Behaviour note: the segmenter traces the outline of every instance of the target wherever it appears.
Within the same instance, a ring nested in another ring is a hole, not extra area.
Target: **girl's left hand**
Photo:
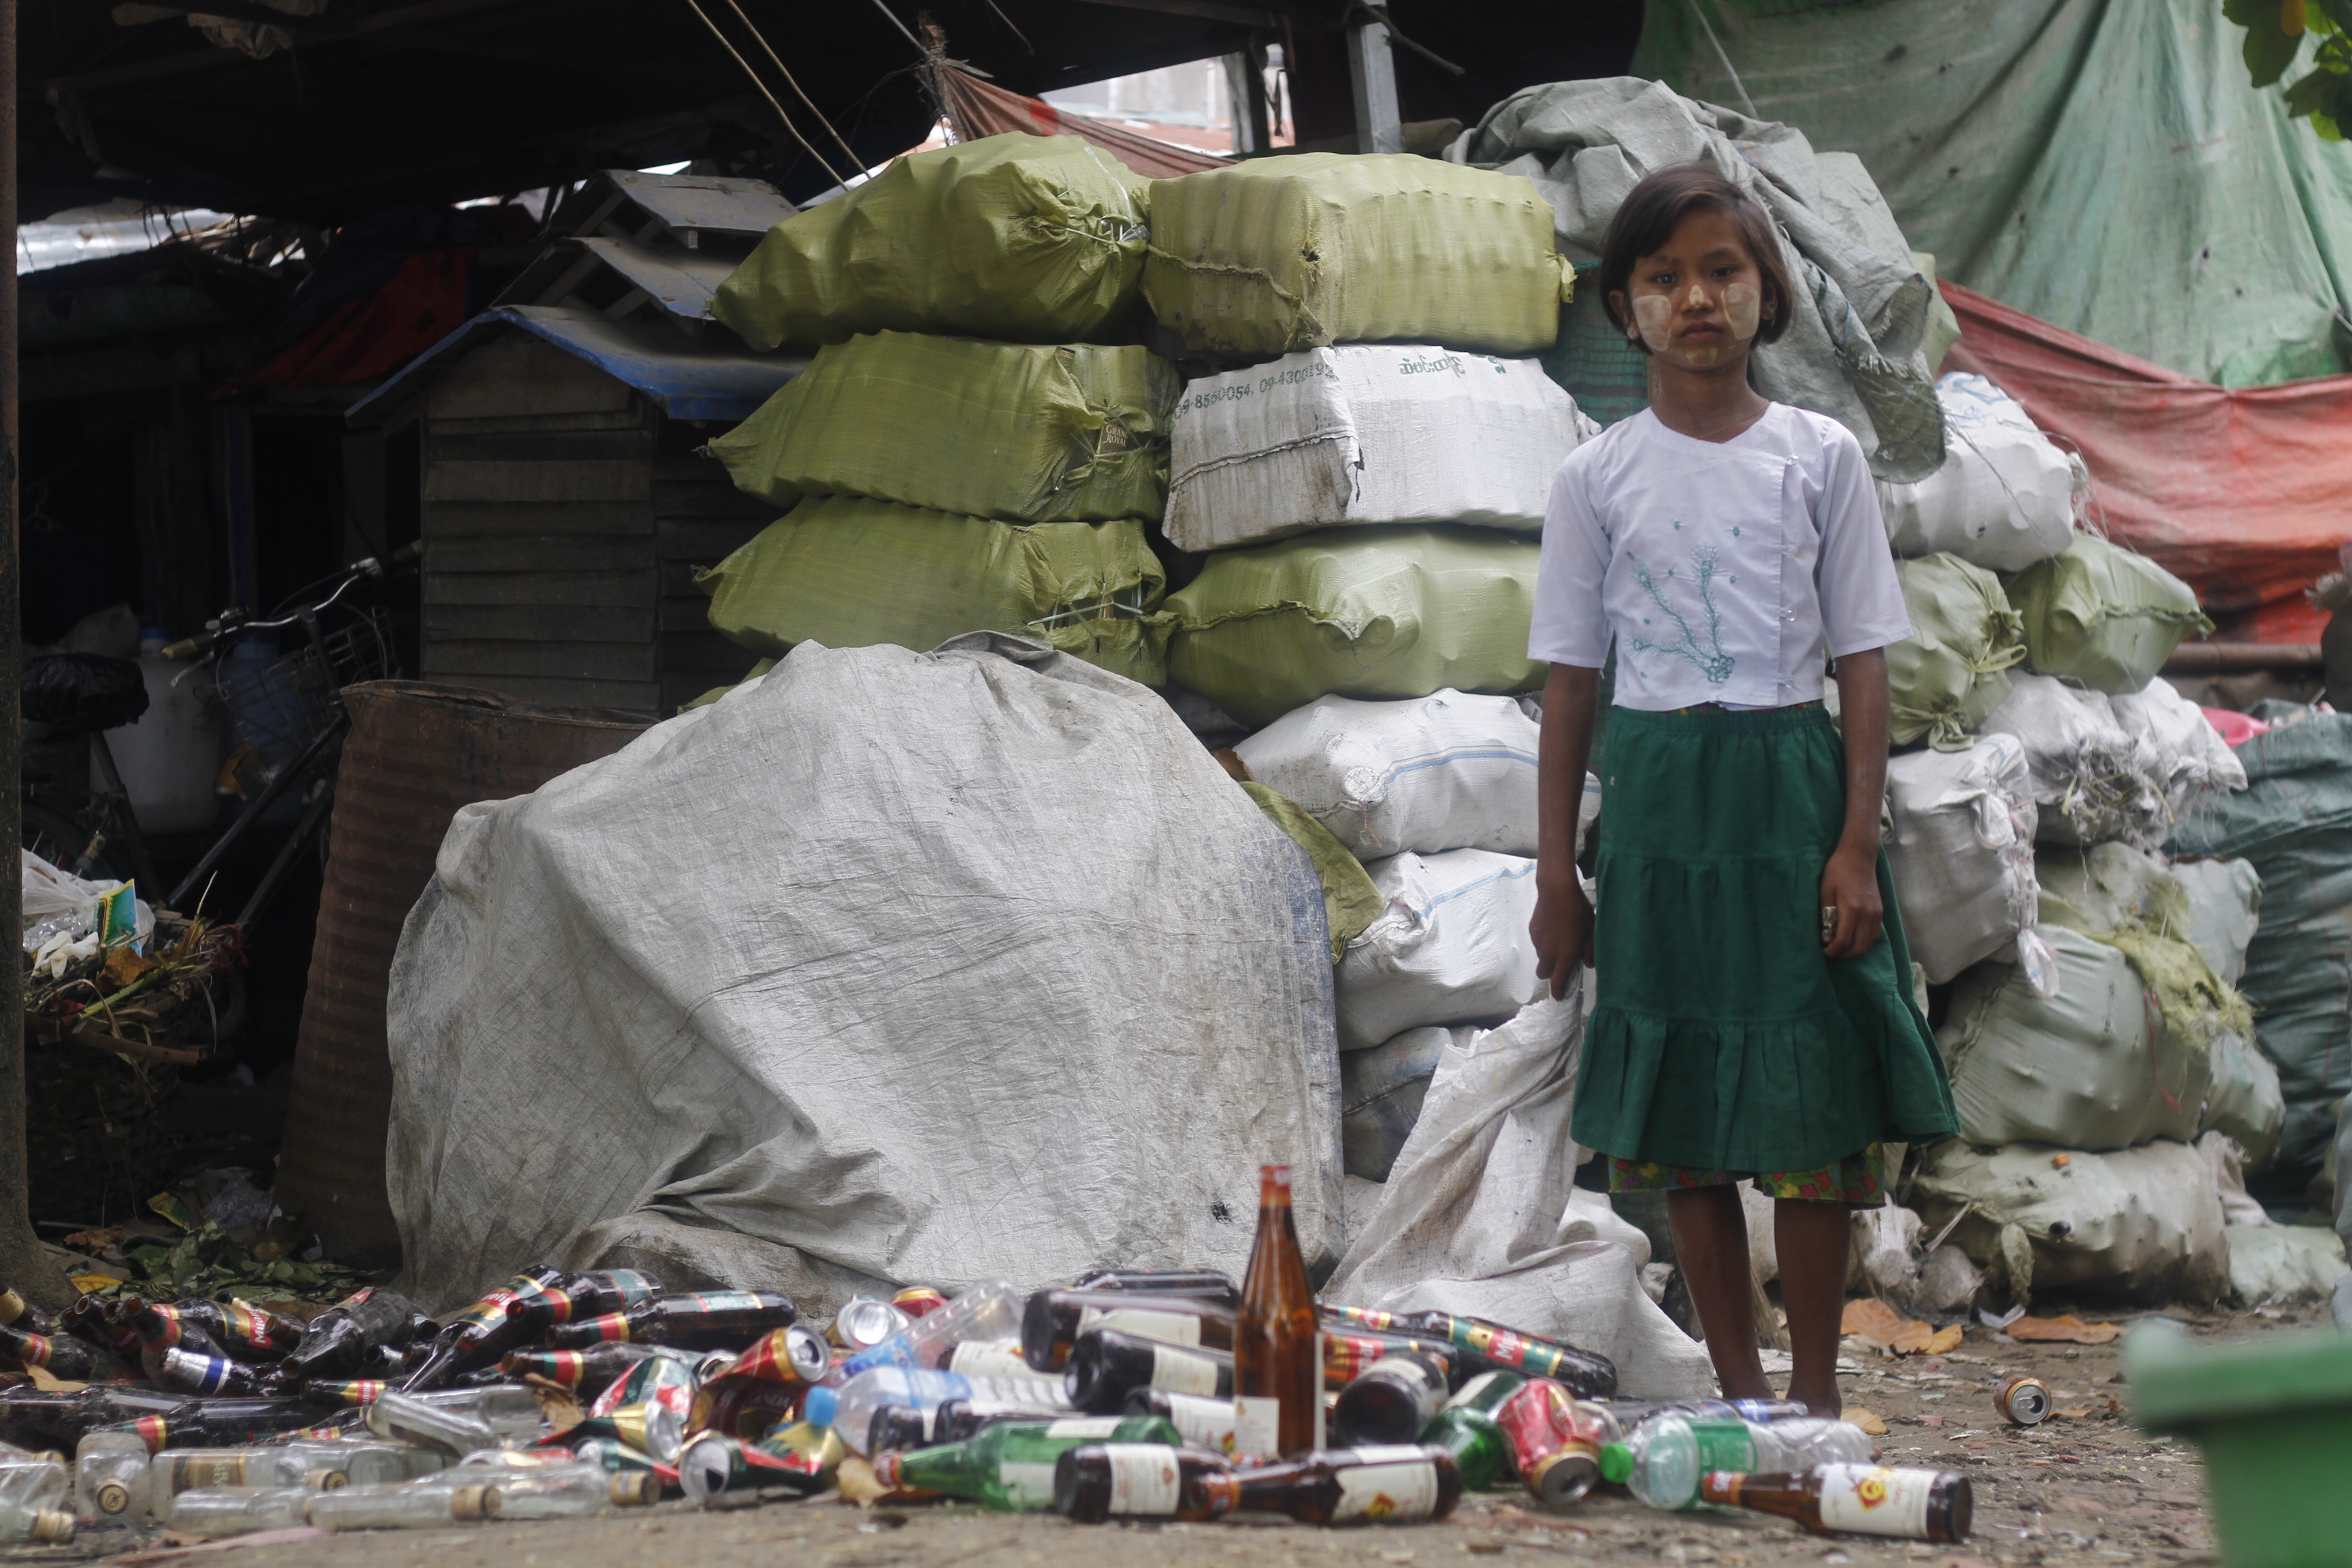
[[[1884,908],[1876,877],[1876,855],[1841,846],[1829,859],[1820,883],[1821,906],[1837,910],[1836,929],[1824,946],[1825,957],[1832,960],[1856,958],[1867,953],[1879,939],[1884,922]]]

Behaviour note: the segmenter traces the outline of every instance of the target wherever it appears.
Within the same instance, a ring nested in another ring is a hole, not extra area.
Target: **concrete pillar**
[[[1394,153],[1403,152],[1391,39],[1386,27],[1375,21],[1348,28],[1348,53],[1353,95],[1359,152]]]

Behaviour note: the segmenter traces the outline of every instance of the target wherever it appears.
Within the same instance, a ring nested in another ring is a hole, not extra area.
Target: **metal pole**
[[[1265,50],[1254,41],[1246,49],[1223,57],[1234,138],[1234,152],[1243,154],[1265,153],[1271,145],[1264,79]]]
[[[17,247],[17,0],[0,0],[0,228],[10,260],[9,281],[0,291],[0,506],[6,515],[0,528],[0,563],[5,563],[5,580],[0,580],[0,689],[14,697],[19,689],[22,660],[17,494],[19,446],[18,302],[15,265]],[[29,1217],[22,958],[16,963],[0,964],[6,976],[0,995],[7,1017],[0,1025],[0,1274],[29,1301],[54,1309],[69,1305],[75,1293],[39,1244]],[[0,753],[7,781],[5,816],[18,824],[13,838],[22,844],[21,703],[8,700],[0,728]],[[21,879],[5,880],[5,929],[21,930]]]

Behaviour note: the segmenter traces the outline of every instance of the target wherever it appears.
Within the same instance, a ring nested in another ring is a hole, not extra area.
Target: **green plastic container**
[[[2147,1431],[2188,1436],[2202,1448],[2223,1561],[2232,1568],[2335,1568],[2352,1561],[2352,1516],[2347,1516],[2344,1486],[2352,1470],[2352,1335],[2324,1330],[2231,1345],[2202,1346],[2170,1324],[2152,1323],[2134,1331],[2124,1351],[2135,1421]]]

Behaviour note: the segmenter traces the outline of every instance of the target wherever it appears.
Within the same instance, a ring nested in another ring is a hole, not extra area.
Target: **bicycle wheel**
[[[90,836],[89,830],[65,815],[50,808],[28,803],[22,805],[22,847],[69,872]],[[88,880],[131,880],[127,858],[111,839],[103,846],[84,875]]]

